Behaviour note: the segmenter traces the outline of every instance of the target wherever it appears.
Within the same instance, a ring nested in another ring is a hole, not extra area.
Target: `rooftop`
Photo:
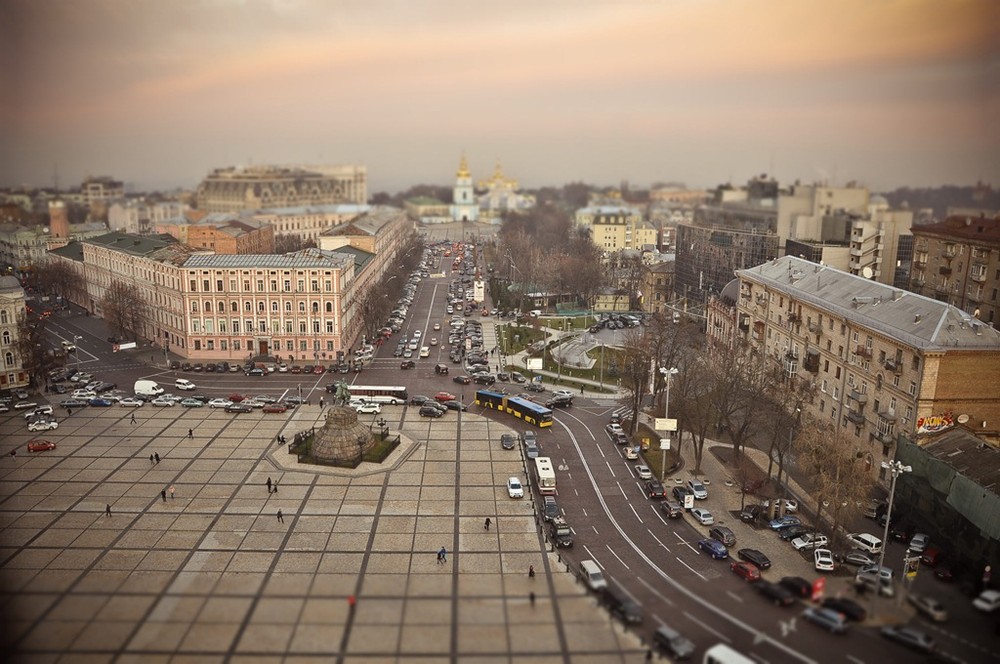
[[[954,216],[933,224],[913,225],[912,232],[916,235],[931,235],[947,239],[963,240],[1000,246],[1000,217],[989,218],[989,217]]]
[[[147,256],[167,246],[176,244],[177,240],[169,236],[158,235],[154,236],[129,234],[117,231],[83,240],[87,244],[97,245],[138,256]]]
[[[258,254],[236,255],[206,254],[189,256],[184,263],[184,268],[236,268],[241,269],[264,268],[307,268],[342,269],[355,262],[355,256],[339,251],[333,251],[310,248],[293,253],[282,255]]]
[[[1000,478],[1000,449],[984,441],[962,426],[955,426],[941,433],[928,436],[927,441],[920,445],[927,453],[951,467],[957,472],[996,494]]]
[[[957,308],[942,302],[795,257],[785,256],[752,268],[736,271],[737,276],[761,283],[788,296],[862,325],[924,351],[955,349],[991,349],[1000,351],[1000,332]]]
[[[269,208],[257,210],[252,213],[255,215],[269,215],[286,216],[316,214],[362,214],[366,212],[370,209],[370,205],[350,204],[330,204],[328,205],[302,206],[296,206]]]

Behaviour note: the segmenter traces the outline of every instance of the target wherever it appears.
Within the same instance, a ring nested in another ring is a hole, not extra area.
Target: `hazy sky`
[[[499,159],[505,172],[530,187],[579,181],[595,184],[673,180],[704,187],[767,172],[787,181],[863,182],[878,191],[902,185],[972,184],[979,179],[1000,184],[1000,0],[645,0],[620,1],[334,0],[0,0],[0,185],[52,185],[56,166],[61,187],[77,185],[85,175],[111,175],[139,187],[193,186],[213,167],[252,163],[358,163],[368,166],[370,191],[395,191],[417,183],[451,184],[463,150],[475,178],[487,176]]]

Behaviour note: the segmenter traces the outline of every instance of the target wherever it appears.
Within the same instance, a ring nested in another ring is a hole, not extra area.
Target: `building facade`
[[[371,207],[367,205],[343,204],[316,206],[276,208],[253,211],[249,214],[256,221],[271,224],[275,235],[286,235],[298,238],[302,242],[318,242],[320,236],[330,229],[345,223],[369,211]]]
[[[176,218],[157,223],[158,232],[169,234],[180,242],[198,249],[210,251],[220,254],[267,254],[275,252],[274,229],[271,224],[257,219],[247,213],[238,214],[228,213],[214,213],[195,221],[190,221],[183,217]]]
[[[124,186],[123,182],[115,180],[108,176],[87,177],[81,185],[80,189],[82,198],[82,202],[88,205],[124,198],[125,194]]]
[[[577,224],[590,229],[592,242],[604,252],[614,252],[624,250],[641,250],[648,245],[659,246],[657,229],[644,220],[641,210],[636,208],[621,206],[590,206],[576,210],[575,219]]]
[[[979,319],[995,326],[1000,324],[1000,302],[997,297],[1000,286],[1000,216],[990,217],[953,216],[938,223],[914,226],[913,264],[910,280],[910,290],[948,303]]]
[[[673,297],[673,287],[675,260],[663,260],[644,267],[642,291],[642,309],[648,313],[663,313],[671,311],[670,302]]]
[[[473,180],[464,154],[456,174],[456,180],[453,190],[453,202],[451,206],[451,217],[453,221],[470,222],[478,222],[479,214],[479,204],[474,192]]]
[[[0,389],[9,389],[28,386],[30,378],[24,368],[22,359],[15,346],[19,336],[18,321],[26,312],[25,293],[15,276],[0,276],[0,360],[3,364],[0,374]]]
[[[478,200],[481,218],[492,223],[500,224],[503,214],[509,212],[523,212],[535,206],[535,198],[531,195],[520,193],[518,181],[503,174],[499,160],[491,176],[479,181],[477,187],[482,193]]]
[[[739,282],[736,335],[765,356],[780,364],[788,378],[804,381],[817,387],[817,397],[803,409],[834,424],[838,439],[859,449],[872,472],[883,473],[879,462],[891,457],[899,435],[914,436],[919,420],[950,412],[997,429],[1000,421],[1000,332],[951,305],[794,257],[783,257],[750,269],[736,271]],[[714,341],[729,342],[715,336],[723,330],[710,324],[707,329]]]
[[[356,165],[335,167],[286,167],[272,166],[230,167],[213,170],[199,185],[196,192],[197,208],[209,213],[288,207],[327,205],[344,203],[362,205],[367,202],[367,172],[365,167]]]
[[[136,199],[117,200],[108,207],[108,225],[110,230],[133,234],[150,234],[161,232],[157,230],[157,225],[172,220],[182,220],[190,208],[185,203],[178,201],[162,201],[148,202]]]

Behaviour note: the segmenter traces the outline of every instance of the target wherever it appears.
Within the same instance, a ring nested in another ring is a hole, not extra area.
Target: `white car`
[[[703,500],[708,498],[708,494],[707,490],[702,482],[696,479],[690,479],[687,483],[688,488],[697,500]]]
[[[43,406],[38,406],[24,413],[25,420],[28,420],[34,417],[41,415],[52,415],[54,411],[51,405],[41,405]]]
[[[814,535],[810,533],[807,533],[792,540],[793,547],[798,551],[813,549],[826,546],[828,542],[828,538],[824,535]]]
[[[176,402],[172,399],[159,397],[150,402],[152,406],[161,407],[169,407],[173,406]]]
[[[441,328],[441,324],[439,323],[434,323],[433,328],[434,331],[439,331]]]
[[[833,555],[829,549],[823,548],[818,548],[814,550],[814,566],[817,571],[834,571],[835,567]]]
[[[432,346],[437,346],[438,344],[438,339],[436,338],[431,338],[429,343],[431,347]]]
[[[175,388],[186,391],[192,391],[196,389],[196,385],[192,382],[188,380],[184,379],[175,379]]]
[[[380,414],[381,410],[381,404],[374,402],[364,402],[355,407],[356,412],[360,414]]]
[[[509,498],[523,498],[524,493],[523,487],[518,477],[510,477],[507,481],[507,487]]]
[[[207,405],[211,408],[225,408],[233,404],[230,400],[222,398],[216,398],[210,400]]]
[[[624,457],[629,460],[633,460],[638,459],[638,453],[635,448],[626,446],[623,450]]]
[[[971,602],[976,609],[984,612],[991,613],[1000,608],[1000,591],[991,589],[981,591],[979,596]]]
[[[794,514],[797,512],[798,504],[796,500],[792,499],[782,499],[778,502],[783,503],[784,507],[784,512],[787,514]],[[770,500],[765,500],[762,504],[764,508],[768,508],[770,505]]]
[[[40,420],[38,421],[30,422],[27,427],[28,431],[35,432],[52,430],[58,428],[58,423],[54,420]]]
[[[143,400],[133,397],[124,397],[119,402],[120,407],[139,407],[143,406],[145,402]]]
[[[645,465],[641,464],[636,464],[635,469],[636,475],[641,479],[652,479],[652,473],[649,467]]]
[[[75,390],[71,395],[72,398],[77,399],[82,399],[84,400],[94,398],[97,396],[95,392],[91,390]]]
[[[287,364],[282,363],[280,364],[279,364],[277,368],[278,372],[283,373],[284,373],[288,372],[288,368]]]
[[[22,410],[33,409],[39,406],[36,402],[21,401],[14,404],[13,408],[16,410]]]
[[[701,508],[694,508],[689,511],[690,513],[695,520],[702,525],[714,525],[714,518],[709,510]]]
[[[425,346],[424,346],[420,348],[419,357],[424,358],[425,358],[429,357],[430,351],[429,347]]]
[[[929,618],[935,622],[946,622],[948,619],[948,613],[945,607],[937,600],[927,595],[922,595],[915,593],[910,593],[907,597],[907,601],[916,608],[918,612]]]

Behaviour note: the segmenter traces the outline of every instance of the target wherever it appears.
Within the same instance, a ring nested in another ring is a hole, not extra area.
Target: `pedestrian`
[[[281,509],[280,508],[277,512],[277,518],[278,522],[283,523],[283,514]]]
[[[188,437],[189,439],[193,439],[193,429],[189,428],[188,433]]]
[[[272,480],[269,476],[266,483],[269,495],[271,492],[272,484]]]
[[[535,571],[533,565],[529,565],[528,577],[532,579],[535,578]]]
[[[275,481],[272,486],[271,493],[275,493],[275,495],[278,491],[278,483]]]
[[[169,491],[171,499],[174,499],[175,489],[174,485],[172,485],[169,487]]]
[[[447,563],[447,555],[446,548],[442,547],[438,553],[439,560],[441,564]]]
[[[319,404],[321,408],[324,406],[324,399],[321,395],[319,399]]]
[[[12,449],[14,450],[11,450],[10,455],[11,457],[16,459],[16,453],[17,453],[16,449]]]
[[[166,490],[161,490],[161,497],[163,502],[166,502]]]
[[[67,415],[70,416],[72,415],[72,410],[71,408],[67,408]]]
[[[536,598],[534,591],[530,591],[532,592],[529,592],[529,600],[532,607],[534,607]]]
[[[111,507],[109,503],[107,504],[106,505],[106,516],[109,517],[111,516]]]
[[[580,389],[580,393],[581,395],[584,394],[584,388],[582,384],[581,383]]]
[[[155,463],[153,454],[150,454],[149,459],[152,465]]]
[[[130,423],[132,424],[136,424],[136,420],[134,412],[131,414]]]
[[[158,464],[160,461],[160,457],[158,453],[154,453],[155,461]]]
[[[485,520],[484,525],[484,529],[488,531],[490,530],[491,523],[491,518],[487,517]]]

